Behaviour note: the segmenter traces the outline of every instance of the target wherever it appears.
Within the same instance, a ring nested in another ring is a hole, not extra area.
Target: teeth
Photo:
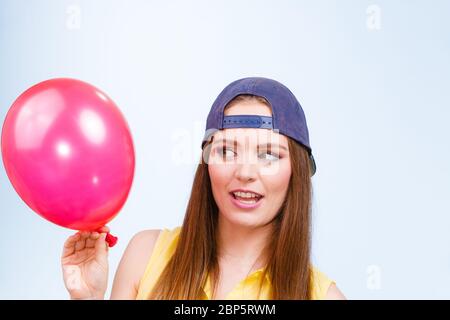
[[[253,193],[247,192],[248,193],[242,192],[234,192],[233,194],[238,197],[243,198],[251,199],[254,198],[259,198],[259,196]]]
[[[242,199],[238,200],[242,203],[247,204],[252,204],[257,202],[257,199],[253,198],[253,200],[240,200]]]

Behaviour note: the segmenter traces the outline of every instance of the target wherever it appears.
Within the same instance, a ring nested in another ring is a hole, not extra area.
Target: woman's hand
[[[64,244],[61,260],[64,283],[70,295],[71,299],[103,299],[107,288],[108,276],[108,245],[105,240],[106,234],[110,229],[105,226],[97,232],[79,232],[69,237]]]

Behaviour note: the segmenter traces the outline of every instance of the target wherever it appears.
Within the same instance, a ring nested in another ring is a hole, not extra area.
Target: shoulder
[[[143,268],[151,255],[156,242],[157,242],[158,237],[162,230],[156,229],[148,230],[141,231],[135,234],[131,239],[124,253],[124,257],[132,260],[133,264],[136,265],[136,262],[143,270]]]
[[[146,265],[157,243],[159,238],[165,242],[171,238],[175,237],[179,234],[180,226],[172,229],[158,229],[144,230],[137,233],[132,237],[125,252],[125,254],[136,256],[137,259],[139,259]]]
[[[149,230],[144,230],[137,233],[132,237],[128,245],[127,250],[130,249],[143,249],[147,248],[151,249],[155,243],[159,235],[162,231],[161,229],[153,229]]]
[[[129,242],[127,247],[124,253],[124,258],[132,261],[133,265],[139,266],[143,273],[144,268],[152,253],[159,236],[163,230],[157,229],[152,229],[150,230],[144,230],[137,233],[133,236]]]
[[[317,268],[313,266],[312,269],[312,299],[317,300],[333,300],[346,299],[342,293],[337,287],[335,281],[331,279],[324,273]]]
[[[144,272],[148,261],[153,251],[156,242],[162,230],[155,229],[151,230],[145,230],[137,233],[132,237],[127,246],[118,266],[114,280],[111,297],[113,299],[117,298],[120,299],[134,298],[140,279]]]
[[[325,299],[330,300],[346,300],[346,298],[343,294],[338,288],[335,283],[332,283],[329,287]]]

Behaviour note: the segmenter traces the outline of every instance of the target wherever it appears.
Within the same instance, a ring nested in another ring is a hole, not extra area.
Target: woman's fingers
[[[86,240],[89,236],[90,233],[86,231],[82,231],[84,232],[81,232],[80,239],[76,242],[75,247],[75,251],[80,251],[84,249],[86,245]]]
[[[110,231],[109,227],[108,226],[104,226],[100,228],[97,230],[97,232],[102,233],[109,233]]]
[[[101,233],[95,243],[95,247],[96,255],[100,255],[98,256],[103,257],[107,254],[108,250],[108,245],[105,239],[106,239],[106,233]]]
[[[76,242],[80,239],[80,233],[76,232],[78,233],[76,233],[68,238],[64,244],[64,248],[70,248],[74,246]]]
[[[100,233],[98,232],[93,232],[90,234],[90,238],[88,239],[97,240],[100,235]]]
[[[93,248],[95,247],[95,243],[98,238],[99,238],[100,234],[97,232],[92,232],[89,237],[86,241],[86,248]]]
[[[106,225],[98,230],[102,232],[96,232],[82,231],[78,232],[67,239],[64,245],[62,257],[66,257],[78,251],[84,250],[86,248],[96,248],[97,243],[99,243],[100,248],[103,248],[102,244],[107,245],[105,241],[106,233],[109,232],[109,228]],[[97,241],[103,237],[103,241]]]
[[[62,256],[64,258],[72,254],[75,250],[75,246],[77,242],[80,238],[80,233],[76,233],[68,238],[64,244]]]

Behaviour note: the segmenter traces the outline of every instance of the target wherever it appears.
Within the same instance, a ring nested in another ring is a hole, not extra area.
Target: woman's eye
[[[234,157],[235,153],[230,149],[224,147],[220,147],[216,149],[217,153],[224,158],[230,158]]]
[[[237,156],[236,152],[232,149],[225,147],[217,147],[215,150],[216,154],[224,159],[232,159],[236,157]],[[259,154],[258,157],[261,160],[270,162],[279,160],[281,157],[277,154],[271,151],[267,151]]]
[[[263,160],[274,161],[279,160],[280,158],[277,154],[270,152],[264,152],[266,153],[261,153],[261,155]]]

